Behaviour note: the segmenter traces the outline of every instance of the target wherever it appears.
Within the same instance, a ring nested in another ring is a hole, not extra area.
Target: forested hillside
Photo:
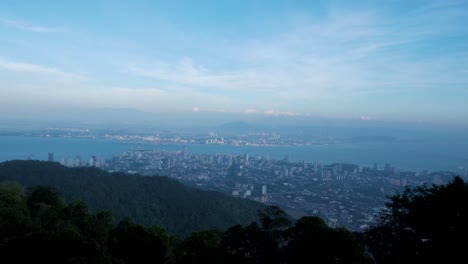
[[[262,204],[247,200],[230,197],[220,193],[200,190],[188,187],[175,180],[164,177],[146,177],[121,173],[111,173],[95,168],[68,168],[54,162],[32,161],[8,161],[0,164],[0,181],[15,181],[27,187],[36,186],[53,186],[63,193],[67,200],[84,200],[92,211],[112,211],[117,221],[128,217],[136,223],[148,226],[153,225],[161,226],[174,234],[187,235],[193,231],[209,229],[224,229],[237,224],[247,224],[256,220],[258,210],[262,208]]]
[[[355,235],[343,229],[330,229],[321,219],[314,217],[305,217],[294,223],[283,211],[276,207],[268,207],[259,212],[259,221],[244,226],[236,225],[226,230],[208,230],[195,232],[183,239],[171,235],[162,228],[155,226],[142,226],[125,219],[118,224],[113,224],[111,212],[90,213],[83,201],[66,202],[57,190],[52,187],[44,186],[25,189],[17,183],[0,183],[0,254],[2,263],[104,263],[127,264],[136,263],[165,263],[169,264],[184,263],[263,263],[267,264],[292,263],[363,263],[366,259]]]
[[[4,263],[21,263],[31,260],[43,263],[279,263],[466,263],[468,259],[463,251],[468,245],[465,239],[468,235],[468,185],[461,177],[456,177],[448,185],[408,187],[403,193],[398,193],[391,197],[375,226],[363,233],[354,233],[347,230],[330,228],[319,217],[304,217],[294,222],[279,207],[262,207],[258,212],[256,221],[243,224],[236,224],[215,230],[210,227],[189,234],[186,228],[204,228],[194,226],[205,219],[214,225],[219,224],[213,220],[233,222],[239,221],[239,215],[260,208],[254,203],[245,205],[240,201],[219,194],[194,190],[166,178],[107,173],[101,170],[85,168],[69,169],[54,163],[15,161],[0,164],[0,254]],[[61,196],[61,191],[70,191],[73,195],[65,193],[65,197],[81,197],[106,207],[96,199],[103,199],[119,210],[120,218],[140,216],[134,212],[157,209],[162,218],[154,218],[166,225],[177,228],[182,227],[178,232],[169,232],[161,225],[151,223],[151,216],[147,215],[149,224],[141,225],[129,219],[114,222],[112,212],[89,212],[86,202],[67,199]],[[24,187],[15,181],[23,182],[31,187]],[[33,186],[49,184],[55,186]]]

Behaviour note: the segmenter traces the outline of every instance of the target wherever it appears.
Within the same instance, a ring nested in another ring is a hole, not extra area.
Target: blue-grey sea
[[[271,158],[282,159],[287,153],[292,161],[300,161],[315,162],[326,164],[337,162],[371,165],[376,161],[381,169],[386,162],[402,170],[446,170],[455,171],[459,166],[468,167],[468,142],[436,140],[428,141],[397,142],[360,142],[300,147],[269,147],[214,145],[186,145],[189,152],[211,154],[221,153],[230,154],[248,154],[252,156],[267,156]],[[103,139],[64,138],[22,136],[0,136],[0,161],[19,159],[30,159],[47,160],[49,151],[53,153],[56,161],[62,158],[72,158],[79,156],[84,159],[89,159],[92,155],[109,159],[129,149],[149,149],[174,151],[182,150],[182,145],[162,145],[134,143]]]

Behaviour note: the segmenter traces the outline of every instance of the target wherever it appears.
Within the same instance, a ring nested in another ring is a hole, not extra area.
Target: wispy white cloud
[[[236,71],[218,71],[210,69],[203,65],[195,63],[191,58],[185,57],[174,63],[167,63],[158,61],[154,61],[150,63],[142,64],[132,63],[128,65],[128,70],[136,75],[148,77],[177,84],[186,85],[195,88],[205,88],[225,90],[241,90],[248,89],[253,92],[268,91],[277,86],[270,82],[265,82],[266,79],[259,75],[263,74],[253,69],[240,69]]]
[[[242,112],[245,114],[257,114],[258,112],[258,110],[257,109],[249,108],[250,109],[246,109]]]
[[[425,5],[419,9],[419,11],[424,12],[425,12],[444,9],[449,8],[456,8],[462,6],[467,3],[466,2],[465,0],[437,0],[435,1],[430,2],[426,5]]]
[[[86,77],[81,75],[69,72],[64,71],[60,69],[46,66],[42,65],[20,62],[11,61],[0,58],[0,69],[17,72],[24,72],[57,77],[61,79],[77,81],[78,80],[83,80],[87,79]]]
[[[113,46],[106,42],[100,46],[100,51],[106,48],[105,52],[90,51],[100,56],[105,53],[105,60],[92,55],[77,60],[78,65],[89,64],[100,80],[92,88],[62,91],[58,88],[52,91],[57,100],[68,97],[67,102],[121,107],[138,108],[145,110],[184,109],[188,111],[233,113],[251,115],[290,116],[332,112],[366,120],[369,116],[381,118],[383,112],[426,111],[430,101],[425,98],[437,98],[437,93],[466,95],[468,51],[464,45],[468,31],[462,22],[468,14],[468,8],[459,6],[467,1],[428,1],[428,5],[396,13],[393,7],[387,10],[388,3],[377,8],[371,6],[346,8],[332,7],[320,16],[292,15],[290,21],[285,20],[258,34],[239,32],[232,42],[231,36],[236,34],[236,29],[230,34],[204,35],[211,30],[200,32],[191,32],[192,28],[180,30],[185,32],[183,40],[168,34],[161,34],[160,38],[139,37],[135,31],[135,43],[142,44],[137,47]],[[68,79],[78,79],[82,76],[49,66],[5,60],[0,57],[0,69]],[[63,29],[34,26],[16,21],[0,21],[0,24],[24,30],[39,32],[63,32]],[[125,76],[121,76],[121,72],[113,72],[116,63],[125,69]],[[115,84],[129,87],[142,86],[153,87],[144,89],[124,88],[114,88]],[[168,43],[174,43],[174,48],[164,49]],[[164,39],[164,45],[158,46],[158,39]],[[89,55],[88,51],[80,50],[81,54]],[[96,48],[93,44],[84,48]],[[153,50],[165,50],[159,54]],[[466,114],[466,106],[461,107]],[[75,45],[80,49],[84,45]],[[448,106],[440,105],[439,109]]]
[[[370,116],[360,116],[360,120],[365,121],[369,121],[376,120]]]
[[[39,26],[30,24],[15,20],[4,20],[3,19],[2,24],[18,29],[28,31],[40,33],[57,33],[64,32],[68,31],[63,28],[55,27],[51,27]]]
[[[209,108],[203,109],[197,106],[192,108],[193,113],[194,112],[201,112],[222,113],[230,113],[237,114],[254,115],[275,116],[307,116],[304,114],[294,112],[284,111],[278,111],[271,109],[266,110],[262,111],[257,109],[250,108],[242,110],[231,110],[223,108]]]
[[[101,107],[116,108],[128,108],[151,112],[180,112],[195,111],[205,112],[204,105],[209,109],[223,109],[223,106],[232,105],[232,102],[224,98],[215,95],[202,93],[196,91],[186,90],[182,91],[175,86],[170,89],[154,87],[117,87],[103,86],[92,83],[84,83],[72,82],[64,86],[60,83],[55,83],[47,82],[30,83],[13,86],[5,86],[0,89],[0,103],[11,102],[20,102],[24,105],[35,105],[46,102],[50,106],[62,107],[89,108]],[[199,103],[202,107],[191,107],[194,102]]]
[[[307,109],[313,112],[315,103],[323,107],[323,100],[351,101],[361,96],[394,94],[398,91],[405,92],[412,89],[416,95],[443,84],[445,90],[468,82],[465,72],[467,59],[452,51],[441,56],[434,54],[418,58],[419,46],[432,43],[431,39],[441,39],[454,32],[442,31],[428,31],[428,21],[450,12],[461,13],[456,4],[444,5],[444,10],[429,8],[423,12],[419,10],[394,18],[388,16],[377,10],[360,10],[331,9],[325,19],[305,18],[296,23],[287,31],[282,32],[269,39],[246,39],[237,43],[232,47],[225,47],[225,53],[232,53],[231,60],[223,62],[236,67],[217,67],[189,57],[185,57],[175,62],[156,60],[129,63],[128,70],[135,75],[148,77],[201,90],[221,90],[227,96],[231,96],[233,91],[244,100],[252,99],[264,109],[292,109],[290,114]],[[437,28],[448,28],[455,25],[457,21],[447,20],[437,24]],[[244,104],[239,100],[238,107],[240,113]],[[456,34],[466,34],[466,30]],[[276,111],[267,114],[278,114]]]
[[[271,110],[264,111],[263,114],[267,116],[298,116],[303,115],[298,113],[286,111],[277,111],[270,109]]]

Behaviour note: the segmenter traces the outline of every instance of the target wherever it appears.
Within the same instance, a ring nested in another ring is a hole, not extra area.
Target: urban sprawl
[[[388,164],[380,167],[375,163],[371,166],[337,163],[328,165],[316,163],[290,161],[287,154],[282,160],[261,156],[218,154],[197,154],[188,152],[186,147],[181,147],[181,151],[142,150],[129,150],[108,160],[93,156],[88,162],[78,157],[73,159],[60,159],[60,163],[68,167],[85,166],[95,166],[114,172],[137,173],[146,176],[165,176],[174,178],[186,184],[204,189],[219,191],[237,197],[255,200],[266,204],[279,205],[295,218],[305,215],[316,215],[324,218],[331,227],[345,227],[356,231],[364,229],[376,221],[375,216],[383,208],[388,196],[403,190],[405,186],[417,186],[423,184],[444,184],[457,175],[467,177],[467,170],[461,167],[456,171],[401,171]],[[49,160],[54,160],[53,154],[49,153]]]

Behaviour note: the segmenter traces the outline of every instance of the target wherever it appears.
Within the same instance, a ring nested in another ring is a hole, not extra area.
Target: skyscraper
[[[188,147],[184,146],[182,152],[184,158],[187,158],[187,148]]]
[[[54,154],[49,152],[48,155],[48,161],[54,161]]]

